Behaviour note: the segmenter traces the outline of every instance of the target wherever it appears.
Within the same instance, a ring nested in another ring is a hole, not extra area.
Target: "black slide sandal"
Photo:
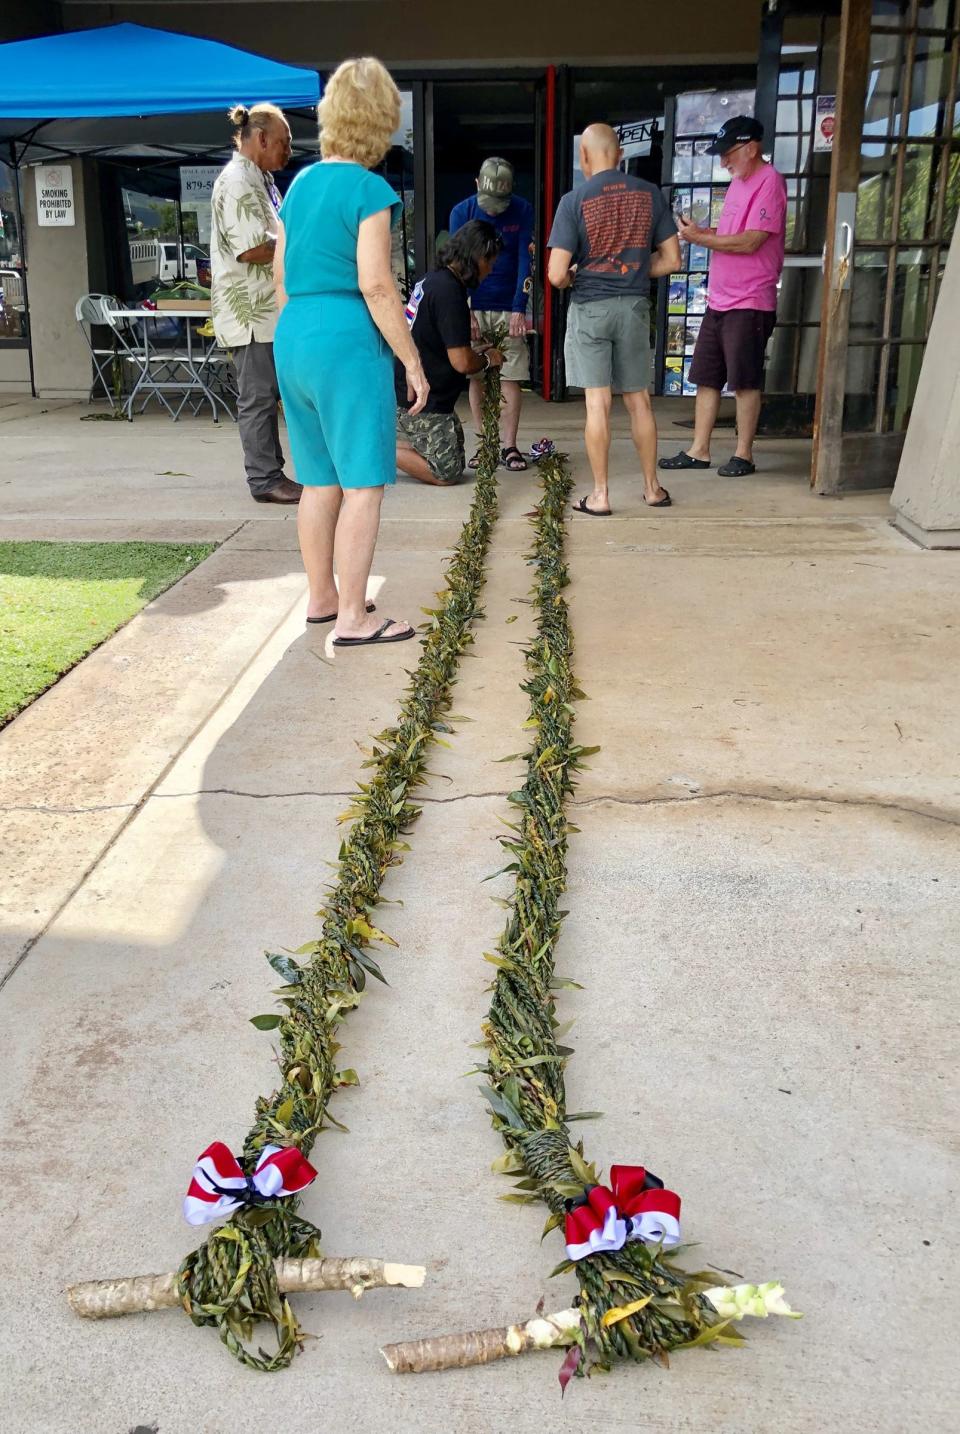
[[[307,617],[306,624],[324,624],[332,622],[336,620],[339,613],[335,612],[326,616],[313,618]],[[376,605],[372,602],[368,602],[365,609],[368,614],[376,611]]]
[[[592,509],[587,506],[587,496],[585,496],[577,503],[573,504],[574,510],[585,514],[589,516],[594,516],[599,517],[612,515],[612,510],[596,510]]]
[[[374,633],[367,637],[361,638],[346,638],[334,637],[332,645],[342,647],[350,647],[362,645],[380,645],[412,639],[416,634],[414,629],[388,637],[383,635],[386,631],[396,620],[388,617]]]

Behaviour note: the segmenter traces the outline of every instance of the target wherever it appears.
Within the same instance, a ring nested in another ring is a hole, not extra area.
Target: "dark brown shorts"
[[[690,381],[694,384],[721,390],[727,385],[734,391],[762,389],[766,346],[775,326],[776,316],[772,311],[749,309],[718,311],[708,307],[696,343],[690,370]]]

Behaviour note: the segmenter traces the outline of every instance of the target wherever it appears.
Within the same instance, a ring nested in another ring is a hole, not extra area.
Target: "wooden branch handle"
[[[519,1355],[537,1349],[546,1349],[575,1343],[580,1332],[581,1313],[578,1309],[568,1308],[547,1316],[538,1316],[524,1323],[504,1327],[402,1342],[382,1347],[381,1352],[392,1373],[432,1372],[485,1364],[500,1359]]]
[[[284,1293],[329,1290],[350,1290],[358,1299],[365,1289],[389,1286],[419,1288],[424,1284],[425,1267],[404,1265],[366,1257],[331,1258],[314,1259],[278,1259],[275,1263],[279,1288]],[[176,1286],[176,1272],[137,1276],[77,1284],[67,1287],[67,1298],[75,1313],[85,1318],[100,1319],[175,1307],[181,1303]]]

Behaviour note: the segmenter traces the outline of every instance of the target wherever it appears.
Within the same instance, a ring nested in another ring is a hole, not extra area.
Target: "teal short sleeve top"
[[[384,178],[355,163],[318,162],[302,170],[292,183],[279,211],[285,229],[284,287],[289,298],[328,293],[359,294],[356,251],[359,226],[363,220],[384,209],[391,209],[391,225],[397,222],[402,202]]]

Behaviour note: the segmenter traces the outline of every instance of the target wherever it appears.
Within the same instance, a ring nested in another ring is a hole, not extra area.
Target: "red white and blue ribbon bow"
[[[595,1253],[620,1250],[627,1242],[639,1240],[668,1249],[679,1245],[681,1197],[663,1187],[663,1182],[642,1167],[615,1164],[610,1171],[610,1187],[595,1185],[588,1190],[583,1200],[567,1212],[565,1224],[567,1258],[575,1261]]]
[[[223,1142],[213,1142],[198,1158],[183,1206],[184,1218],[192,1225],[201,1225],[226,1218],[243,1205],[254,1205],[300,1192],[316,1178],[317,1172],[296,1147],[265,1146],[252,1175],[246,1176],[236,1158]]]

